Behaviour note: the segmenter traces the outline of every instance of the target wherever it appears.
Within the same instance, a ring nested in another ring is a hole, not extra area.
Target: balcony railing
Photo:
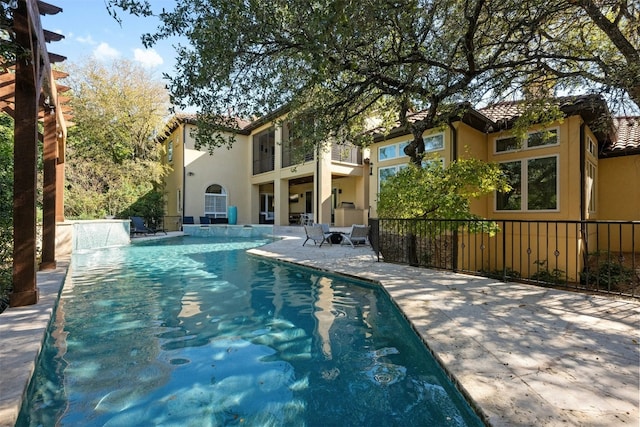
[[[286,148],[283,144],[282,153],[282,167],[287,167],[300,164],[306,162],[314,160],[314,155],[313,151],[309,152],[303,152],[299,147],[291,148]]]
[[[640,221],[559,221],[495,220],[427,220],[371,219],[372,233],[371,238],[376,254],[387,262],[407,264],[420,267],[442,269],[491,277],[504,281],[515,281],[550,286],[558,286],[596,292],[612,293],[640,298]]]
[[[266,172],[273,171],[275,167],[275,155],[270,155],[264,154],[259,157],[253,161],[253,175],[255,175]]]
[[[356,164],[362,164],[362,151],[359,147],[349,144],[333,144],[331,150],[331,160],[341,162]]]

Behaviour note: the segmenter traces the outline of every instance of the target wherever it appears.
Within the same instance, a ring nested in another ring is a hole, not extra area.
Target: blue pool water
[[[214,238],[180,237],[74,254],[68,279],[62,294],[17,426],[212,426],[233,425],[256,426],[478,426],[483,425],[382,290],[374,286],[247,255],[245,250],[268,242],[260,239],[231,241]]]

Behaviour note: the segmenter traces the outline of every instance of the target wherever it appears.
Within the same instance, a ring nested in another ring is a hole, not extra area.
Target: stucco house
[[[296,142],[289,138],[289,123],[275,125],[281,114],[276,113],[251,122],[238,121],[240,129],[231,148],[218,148],[211,154],[205,149],[197,150],[192,133],[195,123],[195,115],[177,115],[170,120],[158,141],[165,145],[164,163],[170,166],[171,171],[164,181],[165,201],[165,229],[174,230],[180,228],[184,217],[193,217],[197,224],[200,217],[228,220],[229,207],[233,206],[237,213],[237,224],[273,224],[280,225],[299,224],[304,221],[330,223],[340,226],[367,222],[369,203],[368,196],[369,170],[361,149],[351,145],[337,145],[315,152],[300,153]]]
[[[211,155],[204,149],[196,150],[191,131],[195,124],[194,115],[175,115],[157,141],[165,145],[165,159],[172,171],[165,181],[166,207],[165,227],[178,227],[183,216],[226,218],[229,206],[237,206],[239,224],[257,223],[296,224],[308,213],[311,220],[342,226],[367,222],[369,217],[377,217],[376,202],[380,183],[409,163],[403,149],[412,137],[407,131],[397,129],[386,135],[379,135],[367,151],[354,146],[334,145],[330,149],[293,156],[295,142],[289,139],[288,123],[275,125],[284,113],[275,113],[254,121],[238,121],[240,131],[232,148],[218,148]],[[473,202],[473,212],[485,218],[571,220],[599,219],[618,220],[640,220],[640,187],[632,184],[640,182],[640,117],[619,117],[603,127],[601,117],[609,113],[605,103],[598,95],[557,98],[565,118],[545,127],[533,126],[526,141],[522,144],[515,141],[511,132],[514,121],[520,113],[520,102],[503,102],[478,109],[468,108],[446,126],[425,131],[426,152],[436,156],[445,166],[455,159],[470,156],[502,164],[511,176],[514,189],[510,194],[497,194]],[[418,121],[422,114],[416,113],[411,118]]]
[[[513,188],[509,193],[495,193],[472,202],[472,212],[484,218],[499,220],[500,233],[494,235],[475,232],[464,225],[453,231],[430,237],[423,235],[410,244],[407,239],[414,231],[400,229],[405,225],[380,221],[381,247],[386,260],[472,272],[483,272],[513,278],[531,277],[560,282],[590,282],[589,274],[607,271],[607,286],[612,283],[611,275],[637,275],[640,271],[640,225],[623,222],[640,220],[640,144],[640,117],[625,117],[603,120],[610,117],[604,100],[597,96],[576,96],[555,99],[564,117],[550,124],[531,126],[525,141],[516,140],[513,133],[515,121],[521,113],[522,103],[504,102],[477,109],[469,108],[445,126],[425,132],[424,138],[427,155],[445,165],[464,156],[499,163],[505,170]],[[400,132],[379,137],[370,150],[375,177],[370,186],[371,216],[376,217],[375,203],[377,192],[386,179],[408,164],[403,149],[413,136]],[[413,119],[420,120],[420,113]]]
[[[502,164],[514,189],[508,193],[497,193],[472,201],[472,212],[483,218],[502,220],[501,238],[474,235],[474,241],[448,243],[447,265],[437,266],[467,271],[518,270],[518,274],[539,274],[541,265],[550,271],[561,272],[566,280],[578,281],[590,262],[589,257],[605,248],[610,257],[612,248],[616,248],[616,258],[635,269],[640,241],[640,228],[636,225],[590,225],[590,221],[640,221],[640,130],[640,117],[611,118],[604,100],[598,95],[560,97],[555,100],[564,117],[550,124],[531,126],[525,141],[517,141],[513,133],[515,121],[521,113],[521,102],[502,102],[479,108],[467,107],[445,125],[424,132],[427,155],[446,166],[455,160],[469,156]],[[197,225],[200,217],[208,217],[213,222],[227,222],[231,219],[238,224],[259,224],[292,225],[307,222],[327,223],[339,227],[368,223],[377,216],[376,205],[380,184],[410,162],[403,149],[413,136],[399,127],[384,135],[377,135],[372,145],[365,149],[349,145],[330,145],[316,152],[301,152],[299,143],[289,138],[291,125],[284,109],[253,121],[239,121],[233,148],[218,148],[211,154],[205,149],[197,150],[191,133],[196,123],[193,115],[175,115],[157,140],[165,146],[165,162],[172,170],[165,180],[165,229],[180,229],[185,217],[192,217]],[[433,253],[422,255],[428,260],[425,265],[432,265]],[[493,252],[511,257],[499,261]],[[420,112],[411,115],[410,120],[421,120]],[[230,206],[237,214],[229,219]],[[523,230],[523,221],[530,221]]]

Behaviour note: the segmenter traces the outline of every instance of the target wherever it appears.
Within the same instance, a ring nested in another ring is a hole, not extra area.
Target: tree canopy
[[[638,28],[640,5],[628,1],[557,0],[402,0],[394,1],[366,0],[310,1],[294,0],[195,0],[179,4],[172,10],[153,11],[146,0],[107,0],[110,11],[116,15],[119,8],[141,15],[157,12],[162,23],[157,32],[142,37],[148,46],[163,38],[179,36],[188,42],[177,45],[177,68],[169,86],[174,102],[180,106],[197,106],[202,119],[198,140],[208,144],[221,144],[207,138],[217,126],[235,127],[230,116],[259,116],[286,105],[292,119],[303,123],[306,116],[315,118],[306,136],[319,142],[329,137],[360,143],[370,142],[371,116],[380,132],[402,125],[415,136],[406,151],[419,165],[423,149],[422,132],[456,113],[465,102],[480,103],[524,93],[538,97],[553,95],[552,89],[601,91],[618,100],[626,97],[630,105],[640,106],[638,91],[640,87]],[[408,112],[426,110],[420,121],[408,120]]]
[[[70,128],[67,147],[67,180],[65,207],[67,216],[79,218],[93,218],[109,215],[128,216],[127,209],[142,197],[155,190],[164,172],[160,164],[161,147],[154,139],[167,117],[169,105],[168,94],[163,84],[152,76],[149,71],[128,61],[121,60],[108,64],[88,60],[80,64],[71,64],[66,83],[70,86],[71,101],[76,125]]]
[[[455,160],[444,169],[438,159],[425,162],[425,167],[418,167],[412,164],[382,182],[377,204],[378,216],[382,218],[406,219],[419,218],[427,219],[432,218],[465,219],[476,218],[471,212],[470,201],[495,191],[505,191],[510,189],[506,177],[499,165],[471,158]]]

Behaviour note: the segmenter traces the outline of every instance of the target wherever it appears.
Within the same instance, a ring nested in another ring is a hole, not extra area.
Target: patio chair
[[[325,223],[320,223],[321,226],[326,239],[331,243],[334,244],[339,244],[342,242],[343,238],[343,234],[339,232],[335,231],[331,231],[330,228],[329,224]]]
[[[144,223],[144,218],[137,216],[131,216],[130,220],[132,224],[130,231],[130,235],[140,234],[144,234],[146,235],[151,234],[155,234],[158,230],[151,228],[147,227]]]
[[[368,244],[370,226],[363,225],[359,225],[353,224],[350,232],[341,234],[343,237],[342,244],[349,243],[353,248],[357,244]]]
[[[329,236],[324,234],[321,224],[314,224],[312,225],[304,225],[306,235],[306,239],[303,243],[303,247],[307,241],[312,240],[315,246],[319,242],[321,247],[324,242],[332,244],[329,238]]]
[[[184,216],[183,219],[182,224],[195,224],[193,216]]]
[[[204,225],[207,224],[211,224],[211,221],[209,217],[207,216],[201,216],[199,217],[200,221],[200,224]]]

